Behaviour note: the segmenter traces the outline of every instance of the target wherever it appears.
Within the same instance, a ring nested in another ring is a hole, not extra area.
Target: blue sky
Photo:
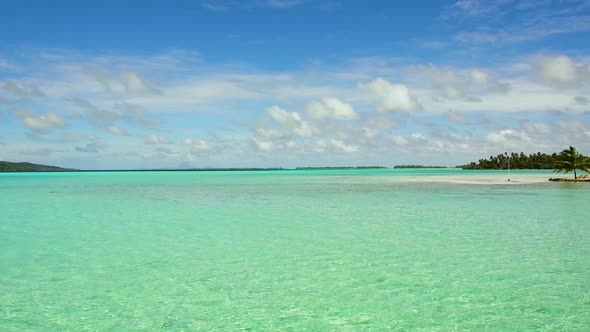
[[[455,165],[506,151],[553,152],[575,144],[585,155],[590,153],[590,1],[479,1],[475,0],[412,2],[392,1],[283,0],[121,1],[0,1],[0,160],[28,161],[82,168],[242,167],[293,167],[301,165],[392,165],[410,163]]]

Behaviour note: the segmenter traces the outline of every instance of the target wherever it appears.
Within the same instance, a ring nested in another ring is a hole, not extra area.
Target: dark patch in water
[[[169,320],[165,322],[161,325],[160,329],[161,328],[162,329],[166,329],[171,327],[172,325],[172,320]]]

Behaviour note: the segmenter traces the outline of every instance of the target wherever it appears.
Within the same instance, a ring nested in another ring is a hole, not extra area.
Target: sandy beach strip
[[[545,174],[515,174],[507,175],[509,174],[471,175],[448,175],[440,176],[436,175],[428,176],[420,176],[403,179],[402,181],[428,183],[451,183],[462,184],[505,185],[526,184],[543,183],[548,182],[548,176]]]

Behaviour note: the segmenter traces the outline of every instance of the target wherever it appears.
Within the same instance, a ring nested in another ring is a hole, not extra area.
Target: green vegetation
[[[475,162],[466,165],[456,166],[466,170],[483,170],[506,169],[554,169],[555,165],[558,160],[558,154],[554,153],[550,155],[544,153],[538,152],[534,154],[526,155],[522,152],[518,154],[514,153],[508,154],[506,153],[495,156],[490,156],[489,159],[480,159],[477,163]]]
[[[557,160],[555,164],[555,172],[559,172],[568,173],[572,171],[574,172],[574,179],[578,179],[576,169],[579,169],[588,173],[590,173],[590,158],[584,156],[579,153],[575,147],[571,146],[569,148],[562,151],[558,156]]]
[[[0,161],[0,172],[26,172],[49,171],[72,171],[76,169],[68,169],[54,166],[50,166],[30,163],[26,162],[14,162]]]
[[[577,170],[581,170],[590,173],[590,158],[579,153],[575,147],[571,146],[558,154],[554,153],[551,155],[539,152],[535,154],[526,155],[523,153],[500,154],[496,156],[492,156],[488,159],[480,159],[476,164],[476,162],[456,167],[468,170],[483,170],[506,169],[554,169],[555,172],[561,172],[565,173],[574,172],[574,178],[569,181],[590,181],[585,174],[583,177],[578,177]],[[566,181],[569,179],[557,178],[553,178],[549,181]]]

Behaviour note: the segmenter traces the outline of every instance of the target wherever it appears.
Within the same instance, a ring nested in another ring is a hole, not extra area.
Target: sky
[[[590,155],[590,0],[457,0],[451,1],[323,0],[64,1],[0,0],[0,160],[23,161],[85,169],[135,169],[158,168],[351,166],[418,164],[454,166],[505,152],[558,152],[573,144],[585,155]]]

